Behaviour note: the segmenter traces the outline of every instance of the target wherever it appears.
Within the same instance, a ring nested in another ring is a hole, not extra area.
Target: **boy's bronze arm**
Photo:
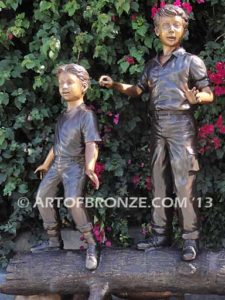
[[[53,148],[52,146],[44,162],[39,166],[37,168],[34,172],[35,173],[40,172],[40,179],[42,179],[44,174],[45,173],[47,172],[54,158],[54,155]]]

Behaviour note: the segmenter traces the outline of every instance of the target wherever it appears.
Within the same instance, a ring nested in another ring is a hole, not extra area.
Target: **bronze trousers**
[[[56,205],[57,200],[56,196],[58,191],[58,186],[61,181],[64,187],[64,200],[67,199],[68,209],[73,218],[78,230],[82,232],[91,231],[92,225],[88,219],[88,215],[83,202],[78,198],[82,196],[86,178],[84,166],[84,162],[77,160],[77,161],[73,158],[68,158],[56,157],[52,165],[44,177],[39,186],[36,198],[36,203],[43,221],[44,228],[47,230],[49,237],[58,237],[60,234],[60,222],[58,212]],[[53,205],[50,205],[51,199],[54,199]]]
[[[153,232],[162,235],[170,235],[171,233],[174,208],[177,209],[179,221],[182,231],[182,239],[199,239],[199,212],[198,203],[196,199],[195,190],[196,173],[199,169],[197,158],[196,145],[196,129],[194,119],[190,113],[178,111],[178,112],[160,111],[152,114],[151,118],[152,128],[152,133],[150,141],[151,172],[153,188],[152,217],[152,224]],[[171,198],[173,202],[171,206]]]

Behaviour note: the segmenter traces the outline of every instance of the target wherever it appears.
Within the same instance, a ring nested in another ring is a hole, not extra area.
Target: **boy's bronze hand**
[[[34,172],[35,173],[40,172],[40,179],[43,179],[45,173],[48,171],[49,167],[47,165],[43,164],[38,167],[37,168]]]
[[[95,172],[91,170],[86,170],[86,174],[94,184],[95,185],[95,189],[98,190],[99,188],[99,180]]]
[[[197,87],[194,87],[190,90],[187,84],[185,84],[183,88],[183,90],[187,99],[190,102],[188,103],[195,104],[199,103],[197,96],[197,94],[200,92],[195,88]]]
[[[112,88],[114,84],[114,81],[113,80],[110,76],[104,75],[100,77],[99,81],[99,85],[103,87],[110,88]]]

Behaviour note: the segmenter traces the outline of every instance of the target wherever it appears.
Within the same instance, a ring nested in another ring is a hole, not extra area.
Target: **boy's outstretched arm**
[[[135,97],[137,97],[141,95],[142,93],[142,91],[138,86],[134,85],[126,84],[118,82],[114,82],[112,78],[109,76],[104,75],[100,77],[99,82],[100,86],[106,87],[107,88],[111,88],[115,89],[120,92],[128,96]]]
[[[37,169],[33,172],[35,173],[40,172],[40,179],[44,178],[43,177],[43,174],[47,172],[54,158],[53,146],[52,148],[51,146],[51,148],[44,162],[44,163],[37,167]]]
[[[99,187],[99,181],[97,176],[95,172],[94,173],[95,167],[95,166],[98,156],[98,145],[94,142],[87,142],[85,145],[85,171],[87,175],[95,185],[95,188],[98,189]]]

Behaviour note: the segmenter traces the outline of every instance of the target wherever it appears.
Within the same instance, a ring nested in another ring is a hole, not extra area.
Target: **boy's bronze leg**
[[[161,135],[160,128],[157,124],[157,119],[154,122],[155,131],[151,138],[150,144],[151,154],[150,152],[151,160],[151,166],[152,190],[153,196],[152,203],[151,218],[151,222],[153,234],[148,239],[141,241],[137,243],[137,247],[139,250],[154,249],[163,246],[169,246],[171,243],[172,225],[173,211],[173,207],[166,207],[163,204],[165,197],[171,198],[172,201],[173,193],[173,184],[168,152],[166,148],[166,140]]]
[[[65,193],[65,199],[67,199],[73,203],[73,206],[68,208],[69,211],[76,225],[78,230],[83,234],[86,241],[88,245],[86,257],[86,268],[90,270],[96,269],[97,265],[97,258],[96,243],[92,231],[92,225],[89,220],[88,215],[84,203],[83,197],[75,196],[73,195],[82,195],[85,183],[86,176],[82,167],[76,164],[71,163],[66,166],[66,164],[62,174],[63,182]]]
[[[90,270],[93,270],[97,268],[97,257],[96,242],[93,235],[92,230],[92,225],[89,221],[84,204],[79,201],[78,201],[76,205],[68,210],[70,211],[70,212],[76,225],[78,230],[83,234],[84,238],[88,245],[87,251],[86,254],[86,268]]]
[[[199,227],[200,227],[198,202],[195,196],[195,189],[196,175],[199,168],[196,152],[196,144],[194,132],[195,132],[193,121],[191,117],[187,115],[188,116],[182,116],[182,126],[178,124],[177,129],[173,132],[173,136],[169,139],[169,150],[175,190],[177,197],[177,207],[180,225],[183,231],[182,236],[184,242],[182,258],[185,260],[192,260],[196,258],[198,251],[198,242],[200,234]]]
[[[60,222],[57,209],[55,206],[54,199],[57,193],[58,188],[57,187],[60,181],[60,179],[58,175],[56,166],[54,164],[49,170],[46,175],[41,182],[37,193],[36,200],[37,206],[43,221],[43,224],[48,236],[48,241],[45,241],[40,244],[35,246],[31,248],[31,252],[35,252],[53,250],[58,250],[63,248],[63,243],[60,232]]]

